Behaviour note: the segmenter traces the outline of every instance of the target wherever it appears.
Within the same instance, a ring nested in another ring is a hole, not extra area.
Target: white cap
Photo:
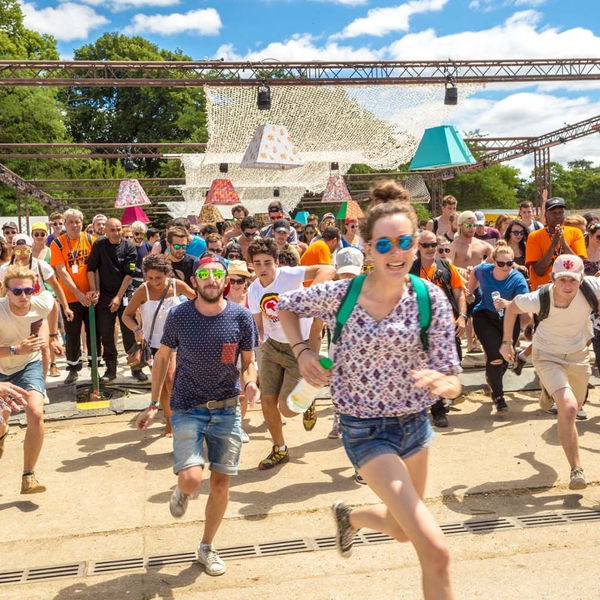
[[[336,268],[337,274],[349,273],[355,275],[360,275],[364,261],[364,254],[357,248],[351,247],[347,247],[338,251],[336,257]]]
[[[17,234],[13,237],[12,244],[14,246],[20,245],[24,245],[33,246],[33,240],[29,235],[21,233],[22,234]]]

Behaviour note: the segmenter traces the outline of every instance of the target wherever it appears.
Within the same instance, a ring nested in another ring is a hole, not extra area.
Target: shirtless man
[[[457,201],[455,197],[451,195],[447,195],[443,197],[441,205],[441,215],[428,221],[426,228],[429,231],[433,231],[434,234],[439,235],[443,235],[448,232],[451,236],[451,230],[450,215],[456,211],[457,207]]]
[[[482,262],[486,261],[491,262],[493,247],[488,243],[474,237],[477,225],[476,215],[471,211],[463,211],[458,218],[458,236],[450,245],[449,259],[454,265],[465,280],[469,279],[471,269]],[[467,309],[468,320],[466,325],[467,347],[467,352],[472,352],[478,348],[473,341],[474,335],[471,315],[479,291],[477,288],[474,295],[468,294],[467,299],[468,304]]]

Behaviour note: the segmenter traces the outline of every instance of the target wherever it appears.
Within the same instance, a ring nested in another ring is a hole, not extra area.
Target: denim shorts
[[[43,371],[42,362],[38,360],[29,363],[21,370],[10,375],[6,375],[0,374],[0,382],[7,382],[20,387],[28,391],[36,391],[44,395],[46,390]]]
[[[435,436],[426,409],[417,413],[396,417],[359,418],[343,414],[340,414],[343,443],[347,454],[355,469],[359,469],[372,459],[382,454],[394,454],[405,460],[431,445]]]
[[[210,469],[225,475],[237,475],[242,443],[241,412],[239,404],[221,409],[210,410],[206,408],[197,407],[186,411],[174,411],[171,417],[173,433],[174,470],[176,474],[185,469],[196,466],[204,466],[205,460],[203,453],[203,442],[206,441]]]

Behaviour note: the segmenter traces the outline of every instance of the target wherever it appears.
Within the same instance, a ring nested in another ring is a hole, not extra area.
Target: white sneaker
[[[242,431],[242,442],[244,443],[248,443],[250,440],[250,438],[248,434],[243,430]]]
[[[208,575],[217,576],[224,574],[226,570],[226,566],[224,562],[220,557],[213,544],[203,546],[199,543],[198,550],[198,561],[205,566],[205,570]]]
[[[189,500],[189,494],[182,493],[181,491],[177,485],[171,497],[169,507],[170,507],[170,511],[173,517],[179,518],[183,517],[187,509]]]

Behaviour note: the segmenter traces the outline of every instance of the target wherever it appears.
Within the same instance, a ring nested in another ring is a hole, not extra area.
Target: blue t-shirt
[[[196,235],[192,235],[192,240],[188,244],[187,253],[196,257],[199,257],[206,251],[207,247],[205,240],[201,237]]]
[[[490,263],[483,263],[475,267],[475,275],[480,284],[481,294],[481,298],[474,308],[474,312],[481,310],[487,310],[496,312],[491,295],[492,291],[499,291],[502,299],[509,300],[513,300],[518,294],[524,294],[529,292],[529,287],[525,278],[519,271],[513,269],[505,280],[497,280],[493,275],[494,264]]]
[[[239,395],[241,391],[237,363],[241,351],[252,351],[258,344],[258,330],[250,310],[228,301],[224,310],[218,316],[204,316],[196,309],[194,301],[189,301],[172,309],[166,319],[161,343],[177,351],[175,376],[170,403],[172,410],[184,411],[211,400],[222,400]]]

